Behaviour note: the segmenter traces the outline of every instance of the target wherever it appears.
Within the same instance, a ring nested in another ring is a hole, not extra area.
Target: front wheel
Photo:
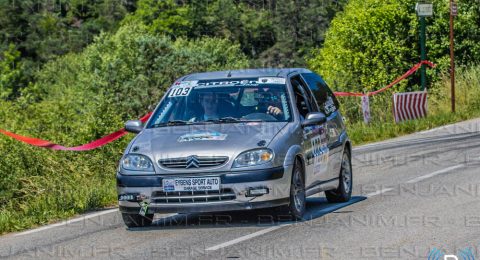
[[[141,227],[150,226],[152,222],[154,215],[152,214],[148,214],[144,216],[143,216],[139,214],[134,214],[122,213],[122,218],[126,226],[130,228],[135,227]]]
[[[296,160],[293,168],[291,184],[290,191],[290,195],[289,204],[286,209],[287,209],[289,213],[293,218],[298,220],[302,219],[306,209],[306,197],[303,167],[300,161]]]
[[[340,175],[339,187],[335,190],[325,191],[325,194],[328,202],[333,203],[346,202],[350,200],[352,192],[352,173],[351,156],[349,151],[345,149],[342,159]]]

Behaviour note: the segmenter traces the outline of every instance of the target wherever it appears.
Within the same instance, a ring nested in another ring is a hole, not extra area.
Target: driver
[[[199,94],[199,103],[202,110],[199,116],[191,119],[190,121],[200,121],[217,120],[223,116],[220,116],[218,102],[219,104],[219,98],[216,93],[209,92]],[[275,104],[279,102],[276,102],[273,104],[264,100],[263,105],[264,103],[264,113],[269,114],[276,117],[283,115],[283,111],[278,107],[282,104]],[[228,109],[226,106],[225,108],[227,111]]]
[[[218,114],[218,99],[216,94],[211,92],[207,92],[209,93],[202,93],[199,97],[199,102],[203,110],[203,115],[199,118],[204,121],[209,120],[215,120],[220,118]]]

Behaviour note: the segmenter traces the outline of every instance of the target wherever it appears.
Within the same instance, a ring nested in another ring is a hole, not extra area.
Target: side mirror
[[[303,128],[304,127],[309,126],[322,124],[326,122],[327,120],[327,118],[325,114],[321,112],[314,112],[307,114],[307,115],[305,119],[302,123]]]
[[[129,120],[131,121],[127,121],[125,125],[125,129],[127,132],[136,133],[140,133],[143,129],[143,123],[139,120]]]

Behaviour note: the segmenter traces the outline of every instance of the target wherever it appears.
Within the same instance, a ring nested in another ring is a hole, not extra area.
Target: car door
[[[305,185],[307,189],[323,182],[329,179],[328,172],[328,166],[327,162],[328,156],[327,146],[328,142],[325,123],[320,125],[307,126],[303,128],[303,140],[302,147],[304,152],[305,166]],[[314,98],[305,81],[299,76],[295,76],[291,78],[291,83],[294,91],[297,110],[298,110],[302,120],[306,117],[308,113],[320,111],[318,106]]]
[[[330,178],[337,178],[339,175],[341,164],[343,148],[342,135],[346,134],[342,117],[339,111],[339,105],[338,101],[333,93],[322,78],[318,75],[314,73],[302,73],[301,76],[307,83],[309,88],[314,95],[318,104],[320,111],[324,113],[327,117],[326,127],[328,155],[328,165],[329,169],[328,174]]]

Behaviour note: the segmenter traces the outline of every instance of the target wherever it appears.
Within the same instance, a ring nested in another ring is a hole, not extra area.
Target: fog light
[[[246,197],[255,197],[264,195],[269,193],[269,189],[267,188],[262,187],[260,188],[249,188],[246,194]]]
[[[143,194],[134,193],[130,194],[122,194],[118,196],[118,200],[121,201],[127,201],[136,202],[144,200],[147,197]]]

